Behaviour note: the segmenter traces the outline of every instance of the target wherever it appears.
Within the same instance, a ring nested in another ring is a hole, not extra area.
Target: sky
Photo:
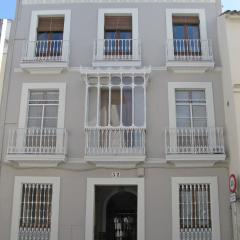
[[[16,0],[0,0],[0,18],[3,18],[14,19],[15,11],[15,4]],[[240,0],[222,0],[222,4],[224,8],[224,10],[234,10],[232,9],[240,10]]]

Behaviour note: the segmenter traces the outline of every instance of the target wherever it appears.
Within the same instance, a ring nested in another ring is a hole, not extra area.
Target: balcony
[[[94,42],[94,45],[93,66],[141,66],[141,45],[140,40],[136,39],[99,39]]]
[[[205,166],[214,165],[216,162],[225,160],[226,156],[225,155],[224,139],[223,128],[170,128],[165,130],[165,147],[166,157],[167,161],[173,162],[176,165],[188,166],[193,164],[201,166]]]
[[[23,56],[20,65],[22,69],[28,72],[33,74],[40,73],[61,73],[64,69],[68,68],[69,56],[69,42],[61,40],[48,40],[44,41],[28,41],[25,46],[23,52]]]
[[[98,165],[112,164],[116,164],[120,162],[122,164],[126,163],[131,164],[136,164],[145,160],[145,128],[129,127],[90,127],[85,129],[85,148],[86,160],[89,161],[94,162]]]
[[[211,40],[191,39],[171,39],[167,41],[166,54],[166,65],[167,69],[171,70],[174,72],[180,72],[187,73],[198,72],[200,73],[205,72],[214,68],[214,61]]]
[[[21,166],[57,166],[60,162],[64,162],[66,160],[67,150],[67,139],[68,135],[66,129],[48,128],[28,128],[24,129],[10,129],[8,143],[6,160],[12,162],[17,163]]]

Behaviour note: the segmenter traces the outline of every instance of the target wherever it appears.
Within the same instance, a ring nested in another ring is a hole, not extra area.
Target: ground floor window
[[[173,240],[215,240],[219,233],[218,228],[219,228],[218,205],[218,193],[217,182],[216,178],[173,178],[172,182],[173,208]]]
[[[47,177],[16,177],[15,182],[13,205],[12,222],[12,239],[25,240],[57,240],[58,230],[58,223],[59,189],[59,178]]]

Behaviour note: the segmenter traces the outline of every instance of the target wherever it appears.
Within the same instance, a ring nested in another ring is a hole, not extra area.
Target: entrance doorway
[[[94,240],[137,240],[137,186],[95,186],[95,225]]]
[[[145,240],[144,207],[144,179],[138,178],[120,178],[116,179],[110,178],[89,178],[87,185],[86,214],[86,232],[85,239],[92,240]]]

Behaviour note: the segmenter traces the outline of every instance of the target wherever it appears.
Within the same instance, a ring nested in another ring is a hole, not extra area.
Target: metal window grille
[[[52,198],[52,184],[29,183],[24,185],[23,183],[22,188],[21,210],[20,214],[19,235],[18,240],[50,240],[51,224]]]
[[[210,184],[179,184],[179,206],[180,228],[180,240],[212,240],[212,230],[211,207]]]

